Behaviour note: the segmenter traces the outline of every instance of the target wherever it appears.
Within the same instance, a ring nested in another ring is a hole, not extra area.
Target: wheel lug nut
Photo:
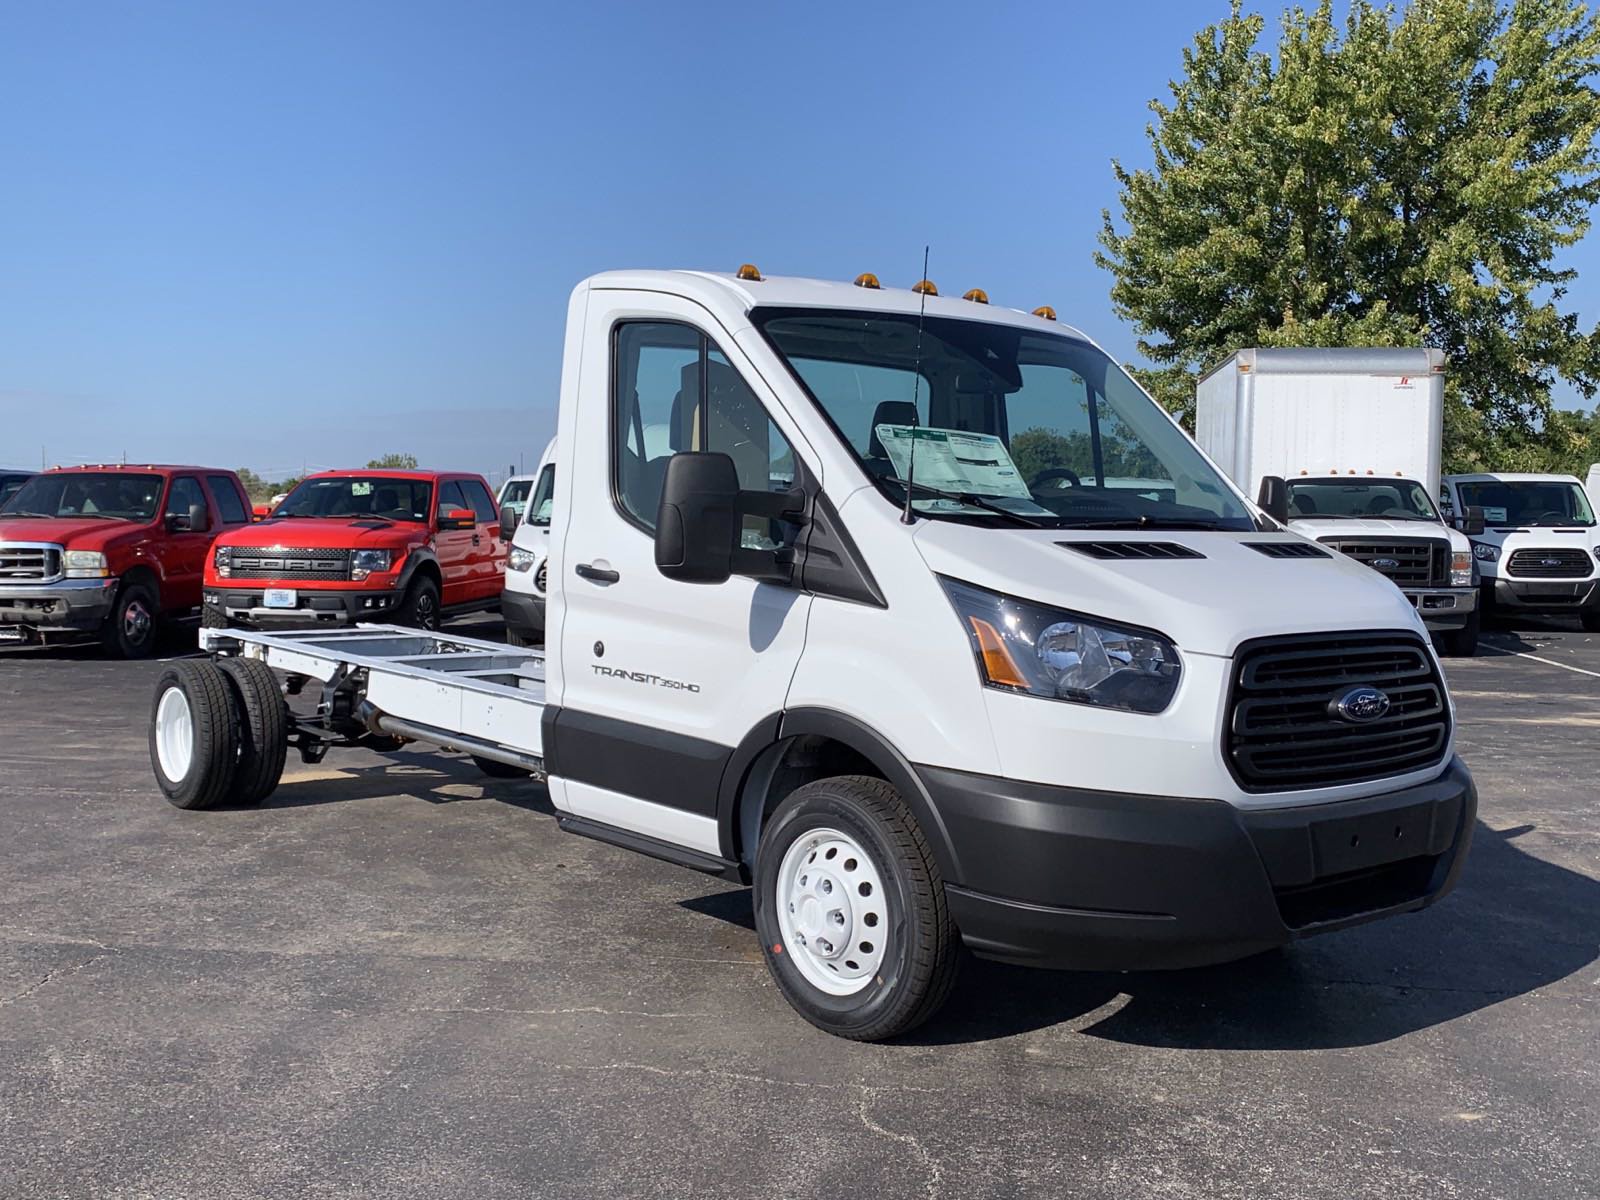
[[[841,911],[835,910],[832,914],[832,919],[834,924],[841,926],[845,925],[845,916]]]
[[[820,888],[823,894],[830,894],[833,889],[831,881],[825,879],[821,881]]]

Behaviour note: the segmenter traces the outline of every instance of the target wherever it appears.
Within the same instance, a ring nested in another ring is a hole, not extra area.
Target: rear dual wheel
[[[159,787],[174,806],[186,809],[209,809],[225,803],[244,805],[257,804],[277,786],[285,764],[289,717],[274,675],[264,664],[253,660],[231,659],[221,662],[186,660],[170,664],[158,678],[153,701],[149,741],[152,766]]]
[[[835,1035],[867,1042],[890,1038],[917,1027],[941,1007],[955,982],[960,952],[959,937],[949,913],[939,869],[915,819],[895,788],[873,777],[845,776],[811,782],[789,795],[763,829],[756,856],[754,890],[756,924],[769,970],[788,1002],[812,1024]]]

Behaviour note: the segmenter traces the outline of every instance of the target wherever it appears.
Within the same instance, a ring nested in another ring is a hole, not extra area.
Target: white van
[[[1473,550],[1480,574],[1481,608],[1507,616],[1520,612],[1578,616],[1585,630],[1600,630],[1600,536],[1590,498],[1576,476],[1526,473],[1482,473],[1445,476],[1441,501],[1447,512],[1458,513],[1481,507],[1484,529],[1473,536]]]
[[[509,547],[501,601],[501,612],[505,622],[507,640],[511,645],[521,647],[542,645],[544,640],[550,531],[553,513],[556,441],[552,439],[545,448],[521,512],[501,515],[503,527],[509,514],[515,520],[514,533]]]
[[[752,885],[760,948],[782,995],[814,1025],[853,1039],[889,1038],[928,1018],[946,998],[965,947],[1016,963],[1113,970],[1213,964],[1436,902],[1456,881],[1474,825],[1476,791],[1455,750],[1454,708],[1420,617],[1398,589],[1363,564],[1276,528],[1108,355],[1045,308],[1031,313],[920,291],[762,275],[749,265],[736,275],[650,270],[605,272],[579,284],[569,303],[555,461],[545,651],[389,627],[295,633],[202,630],[218,662],[176,661],[157,680],[150,745],[159,786],[180,807],[257,800],[274,787],[286,744],[316,758],[333,746],[400,737],[465,749],[494,772],[542,771],[563,829]],[[316,716],[279,716],[274,668],[325,681]]]

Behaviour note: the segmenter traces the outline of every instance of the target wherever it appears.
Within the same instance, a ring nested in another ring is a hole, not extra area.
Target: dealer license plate
[[[267,608],[292,609],[297,606],[298,598],[296,589],[266,589],[263,594],[263,605]]]

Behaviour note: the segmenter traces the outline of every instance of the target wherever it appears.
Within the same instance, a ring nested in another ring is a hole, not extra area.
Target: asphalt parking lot
[[[822,1036],[791,1013],[769,982],[752,934],[748,893],[681,869],[558,832],[538,784],[486,780],[466,760],[421,753],[334,752],[316,768],[293,762],[280,790],[259,810],[182,813],[166,804],[152,781],[145,738],[156,663],[106,662],[96,650],[0,651],[0,1188],[5,1197],[722,1197],[1109,1197],[1596,1196],[1600,1172],[1600,637],[1554,625],[1489,635],[1481,658],[1446,661],[1460,713],[1459,741],[1482,792],[1475,846],[1457,893],[1426,913],[1328,936],[1243,965],[1163,975],[1073,976],[970,963],[946,1013],[905,1043],[867,1047]]]

